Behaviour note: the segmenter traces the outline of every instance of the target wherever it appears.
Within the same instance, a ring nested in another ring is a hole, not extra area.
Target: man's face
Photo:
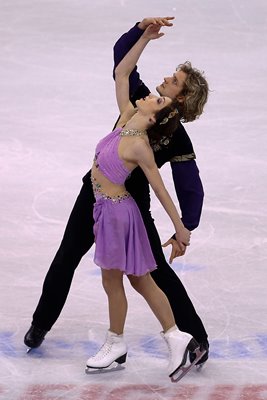
[[[164,78],[164,82],[160,85],[156,87],[157,92],[162,96],[167,96],[171,98],[171,99],[175,99],[175,98],[179,101],[183,101],[182,90],[183,92],[184,87],[184,83],[188,75],[184,72],[179,70],[174,72],[174,74],[170,77],[166,77]]]

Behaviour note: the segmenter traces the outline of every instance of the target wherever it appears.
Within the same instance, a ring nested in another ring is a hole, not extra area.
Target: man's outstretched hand
[[[138,25],[139,28],[143,30],[147,30],[146,29],[150,24],[157,25],[161,27],[165,26],[170,27],[174,25],[170,22],[170,21],[174,19],[176,17],[147,17],[149,18],[144,18]]]

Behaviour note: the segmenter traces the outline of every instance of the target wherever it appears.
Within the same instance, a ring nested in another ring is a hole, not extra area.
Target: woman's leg
[[[103,287],[108,297],[110,327],[107,333],[105,342],[97,353],[89,358],[87,361],[86,373],[94,372],[98,369],[103,369],[111,367],[111,369],[116,368],[122,364],[125,363],[127,354],[127,344],[124,342],[123,333],[127,311],[127,300],[125,294],[123,283],[123,274],[121,271],[113,269],[109,270],[102,269],[102,281]],[[114,362],[117,363],[113,368]]]
[[[109,330],[119,335],[123,333],[127,311],[127,300],[123,284],[123,274],[121,271],[113,269],[109,270],[102,269],[102,284],[108,298],[109,313],[110,325]]]
[[[172,327],[175,326],[175,322],[174,318],[168,299],[164,293],[156,284],[149,273],[142,276],[137,276],[129,275],[128,277],[133,288],[144,297],[151,309],[154,314],[160,323],[162,327],[164,332],[165,332]]]
[[[174,382],[179,380],[190,371],[194,364],[199,361],[205,352],[201,352],[199,349],[199,344],[189,334],[179,331],[175,323],[174,317],[168,300],[166,296],[153,280],[150,274],[138,277],[134,276],[128,276],[132,286],[138,292],[144,297],[154,314],[161,324],[164,332],[163,337],[167,344],[169,351],[169,359],[168,372],[170,377]],[[194,363],[186,366],[189,350],[195,355]]]

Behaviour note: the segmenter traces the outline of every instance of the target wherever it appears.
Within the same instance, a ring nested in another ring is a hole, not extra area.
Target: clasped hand
[[[170,27],[170,26],[174,25],[168,21],[174,19],[174,17],[157,17],[155,18],[146,18],[138,25],[140,29],[141,29],[145,30],[144,34],[143,34],[145,38],[150,40],[157,39],[163,36],[165,34],[162,32],[160,32],[161,27],[166,26]]]
[[[176,233],[175,237],[176,239],[171,238],[166,242],[162,245],[162,247],[166,247],[170,245],[172,246],[172,250],[169,260],[170,265],[172,263],[174,258],[184,255],[186,251],[186,247],[190,245],[190,240],[191,232],[185,228],[184,228],[182,233]]]

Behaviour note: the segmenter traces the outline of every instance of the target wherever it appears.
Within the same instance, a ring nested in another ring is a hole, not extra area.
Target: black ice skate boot
[[[24,340],[24,344],[31,349],[34,348],[38,348],[42,343],[47,333],[47,331],[43,329],[36,327],[33,325],[32,324],[30,328],[25,335]]]
[[[209,358],[209,344],[208,340],[206,340],[204,341],[199,343],[200,347],[200,351],[206,350],[205,354],[201,357],[197,363],[195,364],[198,370],[200,370]],[[192,352],[189,352],[189,358],[191,363],[193,363],[196,357],[196,354]]]

